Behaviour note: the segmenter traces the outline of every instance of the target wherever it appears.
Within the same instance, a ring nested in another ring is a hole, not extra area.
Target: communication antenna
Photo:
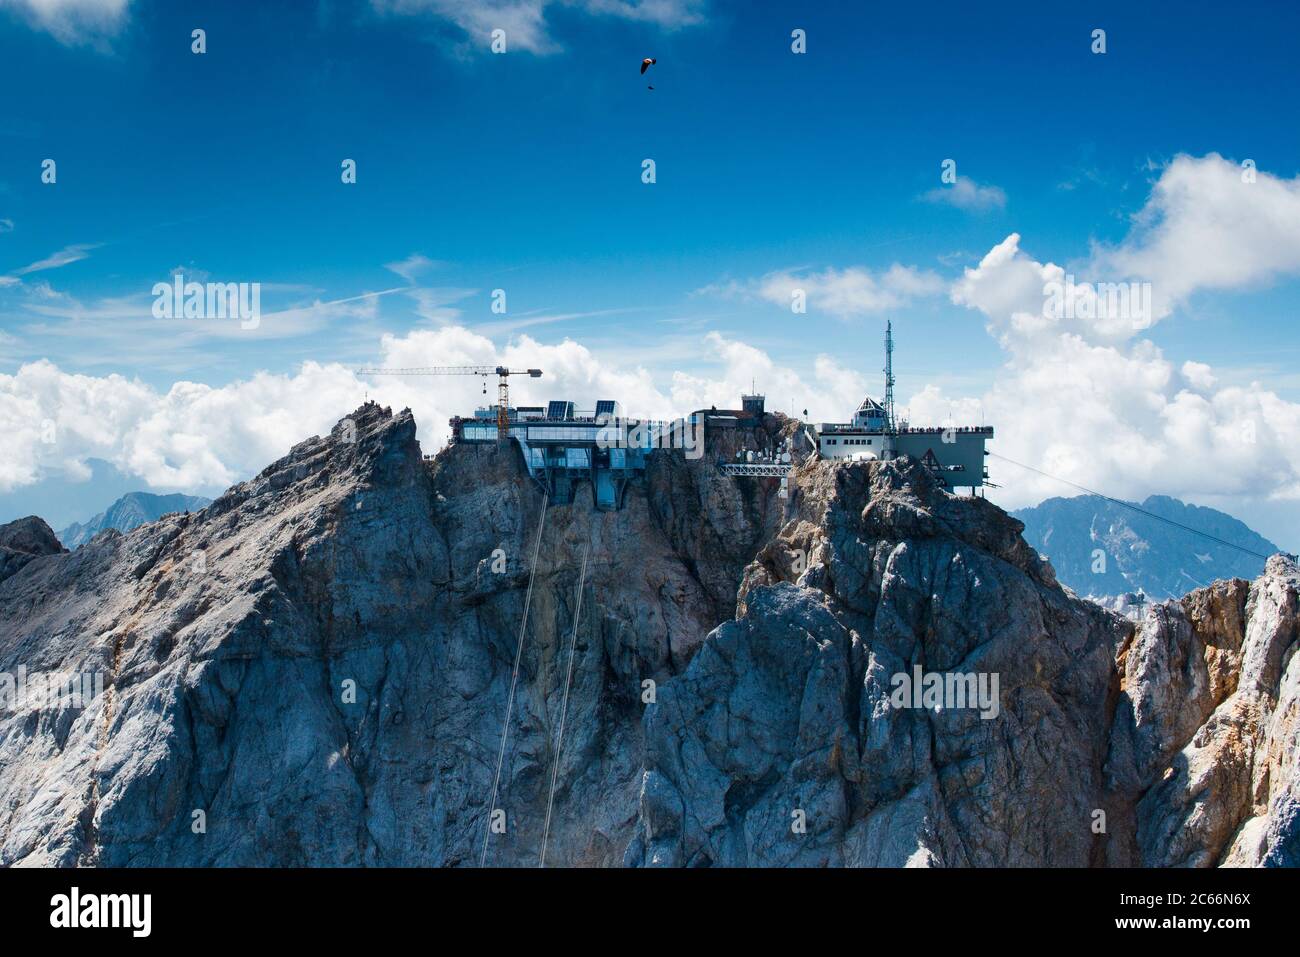
[[[895,429],[894,387],[895,381],[892,371],[892,354],[893,350],[892,331],[892,321],[887,321],[887,328],[885,340],[885,365],[884,369],[885,379],[884,406],[885,404],[887,430],[892,433]]]

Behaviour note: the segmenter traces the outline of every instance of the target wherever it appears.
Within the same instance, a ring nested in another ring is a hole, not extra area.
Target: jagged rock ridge
[[[370,405],[353,414],[350,428],[305,441],[283,459],[194,515],[175,514],[124,535],[108,531],[72,554],[36,560],[0,592],[0,669],[103,671],[109,691],[84,712],[0,714],[0,864],[477,864],[541,501],[514,448],[454,447],[431,464],[422,461],[412,418]],[[590,542],[591,554],[549,861],[600,865],[620,860],[636,817],[642,680],[665,681],[681,670],[717,619],[723,580],[737,581],[744,563],[779,520],[772,489],[708,480],[713,466],[663,454],[620,513],[602,514],[581,506],[548,510],[499,805],[509,812],[509,830],[491,849],[491,864],[537,862],[553,733],[561,698],[560,650],[572,624],[580,549]],[[207,833],[193,834],[194,812],[202,810]]]
[[[591,550],[546,863],[561,865],[986,865],[1295,862],[1295,567],[1275,559],[1258,583],[1226,582],[1157,609],[1139,626],[1067,594],[1020,535],[1021,525],[985,501],[947,496],[913,463],[814,463],[797,470],[790,504],[767,482],[724,478],[711,462],[729,446],[693,462],[664,451],[617,514],[578,505],[547,510],[497,807],[506,811],[507,831],[488,840],[489,865],[537,864],[582,555]],[[98,538],[74,552],[35,556],[0,586],[0,670],[103,670],[108,691],[82,711],[0,710],[0,864],[471,865],[479,863],[541,502],[513,447],[455,446],[424,463],[410,416],[366,405],[330,436],[314,438],[202,510]],[[999,717],[893,706],[890,677],[918,664],[929,670],[998,673]],[[1106,811],[1106,833],[1093,830],[1097,809]],[[772,437],[793,425],[769,416]]]
[[[0,581],[14,574],[31,561],[42,556],[59,554],[64,550],[57,538],[44,521],[36,516],[30,516],[7,524],[0,527]]]

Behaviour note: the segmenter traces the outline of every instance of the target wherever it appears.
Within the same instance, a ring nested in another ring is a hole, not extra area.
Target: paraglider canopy
[[[653,65],[658,61],[654,58],[644,58],[641,64],[640,72],[643,76],[651,65]]]

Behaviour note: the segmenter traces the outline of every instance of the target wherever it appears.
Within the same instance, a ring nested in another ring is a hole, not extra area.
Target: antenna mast
[[[884,369],[885,379],[884,406],[885,404],[887,430],[891,433],[896,432],[894,397],[894,387],[895,381],[892,371],[892,354],[893,350],[892,331],[892,321],[887,321],[887,328],[885,340],[885,365]]]

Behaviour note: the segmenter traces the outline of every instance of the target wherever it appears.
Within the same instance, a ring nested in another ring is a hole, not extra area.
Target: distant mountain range
[[[126,532],[173,512],[198,510],[210,503],[211,499],[181,494],[160,495],[144,492],[132,492],[121,497],[106,510],[96,515],[85,523],[73,523],[58,533],[58,538],[65,548],[72,550],[88,542],[98,533],[109,528]]]
[[[1050,498],[1039,505],[1010,513],[1025,524],[1024,539],[1050,559],[1060,581],[1082,596],[1111,597],[1141,591],[1154,600],[1177,597],[1219,579],[1237,577],[1253,580],[1263,572],[1266,557],[1281,550],[1274,544],[1228,514],[1206,507],[1189,505],[1168,496],[1152,496],[1131,508],[1100,496],[1086,495],[1069,498]]]

